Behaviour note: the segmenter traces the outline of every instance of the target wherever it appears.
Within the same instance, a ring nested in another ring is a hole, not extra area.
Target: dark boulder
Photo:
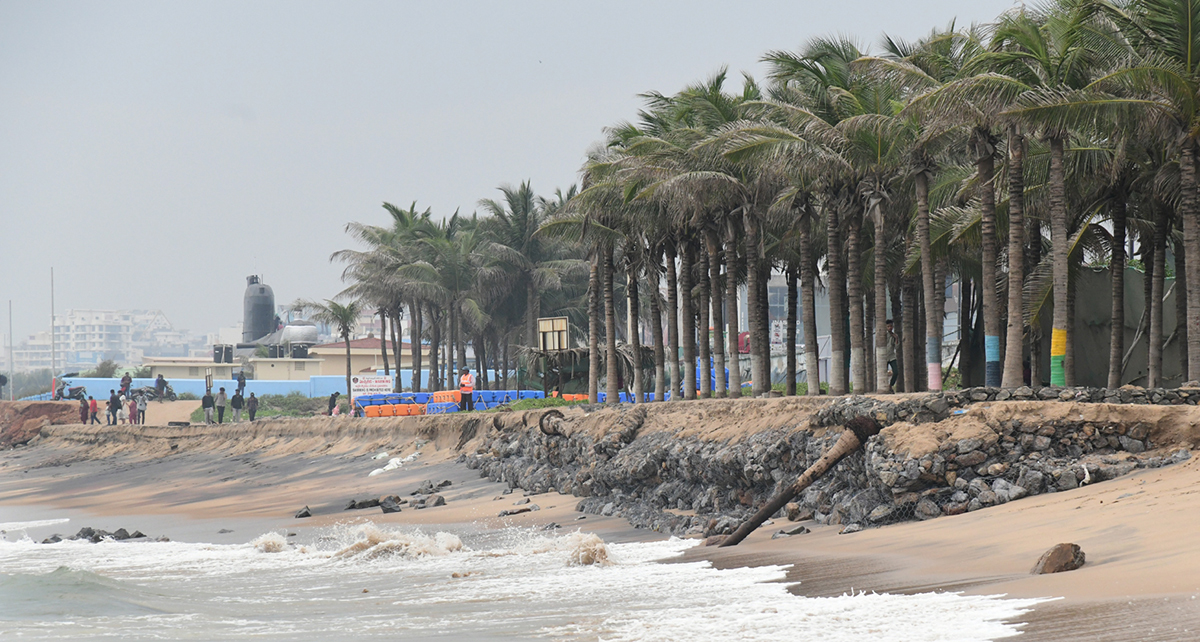
[[[1061,543],[1044,552],[1031,571],[1031,574],[1043,574],[1069,571],[1077,569],[1085,564],[1085,554],[1078,545],[1070,543]]]

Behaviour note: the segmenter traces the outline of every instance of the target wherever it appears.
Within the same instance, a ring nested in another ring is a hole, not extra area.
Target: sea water
[[[304,543],[284,532],[268,532],[242,544],[135,541],[39,543],[19,535],[22,524],[5,524],[10,541],[0,541],[0,636],[26,639],[283,640],[403,639],[408,640],[502,640],[525,639],[637,641],[713,640],[946,641],[994,640],[1019,634],[1019,617],[1037,601],[938,593],[903,595],[860,593],[828,598],[796,597],[782,581],[786,566],[715,569],[705,562],[663,564],[698,542],[678,539],[633,543],[605,543],[589,532],[547,533],[520,530],[443,532],[383,527],[365,522],[315,530]]]

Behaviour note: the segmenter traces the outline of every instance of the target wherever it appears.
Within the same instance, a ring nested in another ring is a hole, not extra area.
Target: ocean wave
[[[78,617],[87,617],[121,615],[139,615],[161,613],[160,609],[152,605],[158,595],[136,584],[106,577],[90,571],[61,566],[48,573],[24,573],[0,574],[0,620],[33,620],[69,614]]]

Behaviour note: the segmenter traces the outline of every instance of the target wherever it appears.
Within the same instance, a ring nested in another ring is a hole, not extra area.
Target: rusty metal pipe
[[[847,455],[857,450],[872,436],[879,433],[881,426],[871,417],[859,416],[847,422],[846,429],[835,444],[816,462],[802,473],[798,479],[773,498],[719,545],[720,547],[735,546],[790,501],[801,493]]]

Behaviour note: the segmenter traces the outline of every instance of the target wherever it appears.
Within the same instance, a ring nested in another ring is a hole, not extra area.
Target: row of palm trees
[[[1148,340],[1148,386],[1164,385],[1163,344],[1175,341],[1186,378],[1200,379],[1200,239],[1196,167],[1200,120],[1200,3],[1193,0],[1059,0],[1004,13],[993,24],[938,29],[912,44],[887,37],[875,55],[845,37],[813,39],[798,51],[769,51],[766,84],[747,76],[733,91],[724,70],[675,94],[647,93],[637,121],[611,126],[582,167],[582,191],[536,199],[528,185],[506,190],[503,202],[482,202],[486,217],[433,222],[429,214],[387,206],[395,223],[388,229],[352,224],[347,229],[370,249],[335,254],[348,263],[349,294],[369,302],[396,326],[402,308],[408,310],[416,332],[438,346],[448,331],[448,354],[464,363],[463,339],[469,336],[478,354],[492,347],[507,366],[509,341],[535,345],[533,321],[548,304],[588,319],[590,355],[615,355],[622,338],[634,356],[632,372],[621,372],[618,358],[590,359],[589,394],[595,399],[604,378],[610,401],[628,383],[639,400],[653,386],[654,399],[736,396],[744,390],[738,343],[743,330],[750,335],[749,393],[759,395],[772,387],[767,282],[773,273],[784,274],[788,293],[785,391],[796,393],[797,344],[803,344],[808,394],[819,394],[815,301],[817,289],[828,291],[831,344],[829,392],[889,390],[889,351],[897,350],[898,389],[942,389],[945,283],[959,283],[960,341],[954,364],[968,378],[983,355],[983,384],[1015,388],[1026,380],[1073,386],[1075,285],[1084,266],[1107,263],[1112,272],[1113,315],[1108,385],[1125,382],[1124,267],[1139,260],[1146,271],[1148,313],[1138,324]],[[1164,293],[1168,251],[1174,257],[1177,330],[1164,338]],[[1042,319],[1051,315],[1049,372],[1043,372]],[[744,288],[749,328],[739,328],[738,292]],[[651,346],[639,345],[648,326]],[[886,329],[896,319],[896,340]]]
[[[815,374],[817,358],[812,304],[819,277],[829,292],[832,353],[829,388],[835,394],[889,389],[887,318],[898,319],[902,388],[909,390],[942,388],[944,286],[950,278],[962,284],[963,319],[979,318],[982,339],[985,385],[1015,388],[1030,379],[1061,386],[1074,384],[1073,332],[1077,274],[1084,265],[1108,262],[1114,278],[1109,386],[1120,386],[1129,356],[1124,345],[1124,272],[1127,238],[1136,238],[1147,273],[1149,386],[1163,385],[1164,278],[1170,249],[1182,287],[1176,288],[1177,343],[1185,376],[1200,379],[1200,241],[1197,232],[1196,138],[1200,135],[1200,3],[1175,0],[1102,1],[1060,0],[1034,8],[1017,8],[988,25],[939,29],[913,44],[885,38],[880,55],[867,54],[848,38],[817,38],[797,52],[768,52],[768,84],[746,77],[737,91],[727,91],[724,72],[671,96],[650,92],[638,121],[614,126],[583,168],[584,189],[568,209],[573,229],[583,229],[601,279],[609,350],[613,345],[609,265],[622,265],[626,281],[656,284],[664,271],[669,292],[679,291],[682,364],[714,362],[717,380],[739,330],[730,294],[744,283],[749,311],[752,393],[761,395],[770,385],[770,356],[768,334],[766,282],[774,270],[787,275],[789,296],[787,390],[794,390],[796,312],[803,309],[806,372]],[[1041,372],[1041,318],[1052,314],[1049,372]],[[693,382],[690,364],[683,369],[683,394],[707,396],[710,381]],[[676,300],[668,297],[667,342],[671,343]],[[695,343],[696,328],[711,328],[713,340]],[[736,368],[727,394],[739,394]],[[716,381],[716,397],[725,394],[726,382]],[[972,352],[963,348],[960,367]]]
[[[536,319],[544,312],[580,314],[571,307],[581,291],[585,271],[572,242],[543,239],[536,234],[541,226],[575,194],[570,191],[550,199],[538,197],[527,182],[517,187],[502,186],[503,199],[480,201],[485,217],[453,215],[437,221],[430,210],[419,211],[415,203],[406,210],[385,202],[391,224],[382,227],[351,222],[346,229],[366,249],[337,251],[330,259],[345,262],[344,278],[350,285],[340,295],[349,303],[298,301],[293,305],[334,326],[347,346],[361,310],[374,310],[382,322],[381,356],[385,371],[391,370],[386,338],[400,351],[402,319],[407,318],[412,338],[411,356],[413,391],[438,390],[455,386],[454,373],[467,366],[467,346],[472,345],[483,385],[509,386],[509,373],[516,370],[513,344],[532,345],[536,338]],[[488,366],[492,365],[500,381],[488,382]],[[397,371],[401,361],[398,351],[392,355]],[[421,339],[427,340],[432,348],[421,349]],[[422,371],[428,371],[428,380],[423,382]],[[427,351],[430,363],[423,363]]]

